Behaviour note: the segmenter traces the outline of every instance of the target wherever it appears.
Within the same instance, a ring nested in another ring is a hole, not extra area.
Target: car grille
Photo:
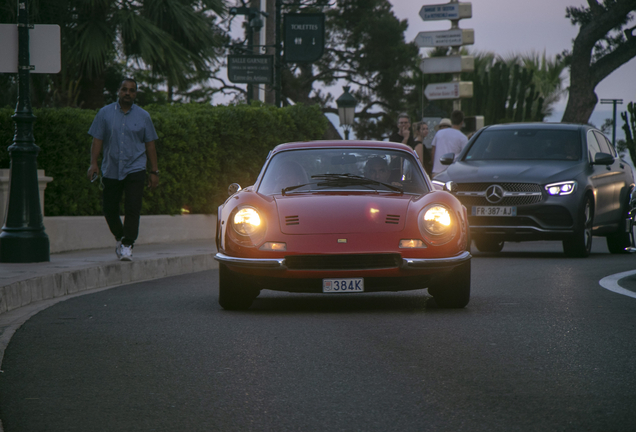
[[[339,254],[335,255],[294,255],[285,257],[286,265],[288,269],[295,270],[347,270],[370,269],[378,269],[399,267],[402,260],[399,254]]]
[[[517,206],[535,204],[541,202],[543,198],[541,186],[537,184],[527,183],[458,183],[457,197],[466,207],[475,206],[490,206],[494,205],[501,206]],[[489,186],[495,184],[501,186],[505,192],[520,193],[534,193],[538,195],[504,197],[501,201],[495,204],[489,202],[485,196],[468,196],[463,194],[472,193],[485,193]]]

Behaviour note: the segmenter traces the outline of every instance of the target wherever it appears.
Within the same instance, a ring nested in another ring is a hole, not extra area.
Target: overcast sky
[[[587,1],[575,0],[473,0],[472,5],[472,18],[461,20],[459,26],[468,29],[474,29],[475,43],[471,48],[480,51],[490,51],[503,56],[510,54],[522,54],[534,51],[552,56],[572,47],[572,41],[578,33],[578,27],[573,26],[565,16],[565,7],[587,5]],[[636,101],[636,59],[632,59],[601,82],[595,89],[599,99],[624,99],[624,105],[618,105],[618,111],[625,111],[627,102]],[[400,19],[408,19],[409,26],[405,35],[407,41],[412,41],[420,31],[443,30],[450,28],[450,21],[423,21],[419,16],[419,10],[425,4],[442,4],[448,2],[431,0],[420,2],[409,0],[389,0],[393,5],[395,15]],[[611,117],[612,106],[598,104],[591,120],[596,126],[600,126],[604,119]],[[551,121],[560,121],[567,99],[565,98],[555,106],[555,111],[560,112]],[[623,122],[619,118],[617,125],[622,126]],[[636,25],[636,19],[632,19],[631,25]]]

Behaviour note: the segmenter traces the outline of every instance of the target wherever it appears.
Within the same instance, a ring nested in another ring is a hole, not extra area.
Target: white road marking
[[[636,292],[631,291],[624,288],[619,285],[618,281],[623,278],[636,274],[636,270],[633,270],[608,276],[600,280],[599,283],[602,287],[613,292],[630,297],[636,298]]]

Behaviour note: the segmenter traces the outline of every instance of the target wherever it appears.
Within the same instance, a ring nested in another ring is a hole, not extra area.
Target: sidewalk
[[[135,245],[132,262],[122,262],[117,259],[114,246],[106,249],[95,249],[51,254],[49,262],[20,264],[0,263],[0,315],[35,302],[65,296],[87,290],[115,286],[135,282],[216,268],[216,263],[213,258],[216,248],[213,240],[199,240],[177,243],[149,244]]]

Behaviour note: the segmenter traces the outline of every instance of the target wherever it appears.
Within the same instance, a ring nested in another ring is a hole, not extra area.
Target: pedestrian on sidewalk
[[[132,261],[132,249],[138,236],[144,186],[147,180],[146,171],[148,162],[150,166],[148,186],[153,189],[159,185],[159,175],[155,145],[155,141],[158,137],[150,116],[147,111],[134,104],[137,93],[137,82],[131,78],[126,78],[122,82],[118,91],[118,101],[103,107],[97,114],[88,132],[93,138],[91,149],[91,162],[87,174],[88,179],[92,181],[99,175],[98,158],[103,149],[103,158],[101,167],[103,190],[103,212],[110,230],[117,242],[116,253],[119,260]],[[120,205],[124,197],[124,212],[125,218],[123,225],[120,216]]]
[[[435,135],[432,142],[433,166],[433,176],[447,169],[447,166],[441,164],[440,158],[447,153],[453,153],[457,156],[468,142],[467,137],[460,131],[464,121],[464,115],[462,111],[458,110],[454,110],[451,114],[450,119],[442,119],[438,126],[438,130]]]

